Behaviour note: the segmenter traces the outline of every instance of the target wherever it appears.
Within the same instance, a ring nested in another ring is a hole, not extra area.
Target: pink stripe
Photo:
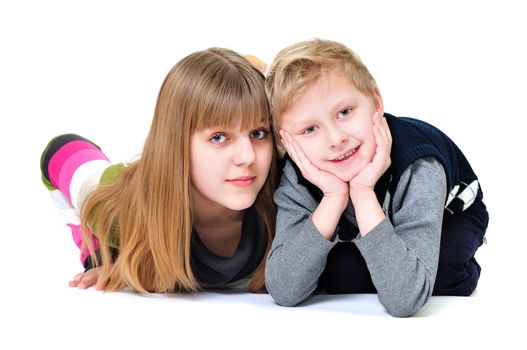
[[[81,227],[80,225],[68,224],[67,223],[68,228],[69,226],[72,232],[72,237],[74,241],[74,242],[79,249],[82,247],[82,232]]]
[[[58,187],[68,200],[71,202],[70,185],[73,176],[75,172],[82,165],[90,161],[97,160],[107,160],[106,156],[98,149],[84,149],[72,154],[69,158],[65,160],[61,168],[59,175],[58,182],[57,180]]]
[[[82,231],[80,225],[78,225],[68,224],[72,232],[72,236],[75,243],[81,250],[81,261],[83,265],[89,255],[89,251],[87,247],[82,247]],[[96,237],[94,237],[90,231],[88,236],[92,237],[94,248],[96,251],[99,247],[99,243]]]
[[[59,187],[58,182],[59,175],[64,162],[75,153],[80,150],[89,149],[94,149],[103,154],[100,150],[92,144],[86,141],[79,140],[68,143],[59,149],[52,157],[48,165],[48,172],[51,183],[62,191],[63,189]],[[107,159],[106,157],[102,159]]]

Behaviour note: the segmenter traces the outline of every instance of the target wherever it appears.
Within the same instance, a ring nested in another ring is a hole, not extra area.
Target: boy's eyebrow
[[[316,119],[312,117],[309,117],[298,121],[291,125],[291,129],[294,129],[298,127],[303,127],[307,125],[314,124],[316,124]]]
[[[334,115],[338,113],[343,106],[352,104],[352,103],[354,99],[352,96],[350,96],[342,99],[336,103],[335,103],[333,108],[332,109],[332,115]]]

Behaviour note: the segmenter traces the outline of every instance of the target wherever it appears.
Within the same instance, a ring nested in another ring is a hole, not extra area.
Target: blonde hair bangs
[[[266,80],[266,91],[269,99],[275,127],[279,126],[279,118],[296,100],[310,84],[318,80],[324,72],[333,69],[339,69],[356,87],[360,91],[373,99],[377,86],[375,80],[357,54],[342,44],[328,40],[314,39],[313,40],[296,43],[279,52],[271,66]]]

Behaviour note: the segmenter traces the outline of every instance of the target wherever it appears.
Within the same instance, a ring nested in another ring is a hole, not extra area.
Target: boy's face
[[[371,99],[362,93],[347,79],[337,70],[333,69],[322,75],[320,79],[308,86],[304,92],[281,116],[281,128],[291,134],[301,147],[308,159],[318,168],[334,175],[347,183],[354,177],[372,160],[375,153],[376,147],[372,130],[372,115],[377,111],[383,114],[382,100],[377,90],[375,96],[377,108]]]

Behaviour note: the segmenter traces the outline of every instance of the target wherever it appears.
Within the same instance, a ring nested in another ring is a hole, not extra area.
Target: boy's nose
[[[347,141],[348,138],[346,134],[341,132],[333,132],[329,137],[329,146],[331,149],[336,148],[343,144]]]
[[[239,140],[236,147],[234,156],[233,160],[236,165],[248,164],[252,164],[256,158],[256,154],[253,145],[250,140]]]

